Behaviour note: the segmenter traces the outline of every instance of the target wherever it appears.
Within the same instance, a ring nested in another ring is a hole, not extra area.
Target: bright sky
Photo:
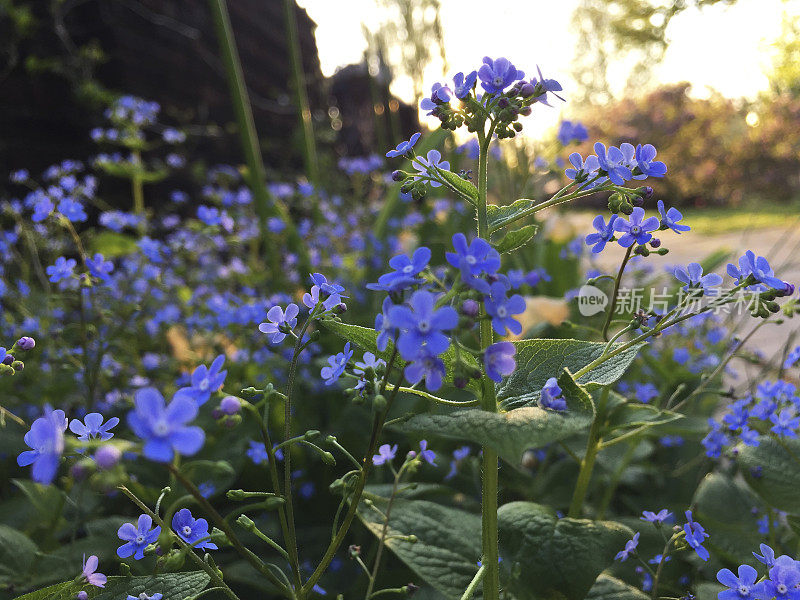
[[[732,6],[715,5],[701,9],[688,9],[674,19],[667,30],[670,44],[664,60],[654,74],[660,83],[690,81],[695,95],[706,95],[711,87],[729,97],[751,97],[768,86],[765,72],[770,63],[771,43],[780,35],[782,11],[800,15],[800,0],[740,0]],[[546,76],[558,79],[564,85],[567,101],[572,83],[569,74],[575,46],[575,34],[569,29],[575,0],[441,0],[445,47],[452,72],[473,70],[479,66],[484,55],[508,57],[518,67],[532,75],[538,63]],[[372,29],[381,17],[373,0],[298,0],[318,25],[316,36],[323,73],[330,76],[337,67],[360,61],[366,45],[362,32],[362,22]],[[536,129],[541,130],[557,122],[561,110],[568,112],[568,104],[539,117]],[[409,87],[401,82],[393,91],[405,100],[410,98]],[[610,73],[612,84],[623,84],[628,72],[621,68],[616,81],[613,68]],[[442,77],[439,71],[431,74],[431,83]]]

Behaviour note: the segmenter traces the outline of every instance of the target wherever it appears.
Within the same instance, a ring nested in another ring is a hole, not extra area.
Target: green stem
[[[365,596],[365,600],[369,600],[373,596],[373,591],[377,576],[389,528],[389,521],[395,498],[398,492],[398,488],[403,469],[395,474],[392,491],[387,503],[387,507],[375,557],[372,571],[369,575],[369,582]]]
[[[662,551],[662,559],[659,563],[653,580],[652,595],[652,600],[657,600],[658,596],[658,588],[663,567],[666,562],[666,559],[668,555],[670,546],[676,538],[678,534],[674,535],[668,539]]]
[[[602,418],[601,416],[607,399],[609,394],[609,387],[604,387],[599,406],[592,422],[589,433],[585,455],[580,465],[580,469],[572,499],[570,505],[568,516],[572,518],[576,518],[580,517],[583,505],[585,500],[592,474],[596,458],[600,448],[600,426]]]
[[[602,331],[602,335],[605,340],[608,341],[608,330],[616,307],[620,285],[625,268],[631,256],[633,248],[633,244],[628,247],[625,255],[622,261],[617,275],[615,279],[611,302]]]
[[[274,237],[267,229],[267,221],[269,217],[279,217],[285,225],[289,244],[293,252],[297,253],[300,263],[299,268],[300,272],[310,272],[310,262],[307,251],[294,225],[286,208],[279,199],[272,197],[266,185],[266,175],[243,73],[225,0],[209,0],[210,6],[216,29],[220,49],[228,80],[233,107],[237,122],[240,140],[248,169],[248,183],[252,191],[259,220],[261,243],[268,256],[268,261],[275,269],[272,275],[278,275],[284,271],[279,257],[269,241]]]
[[[319,178],[318,162],[312,118],[305,82],[305,74],[303,69],[300,43],[298,37],[298,30],[295,12],[296,4],[294,0],[284,0],[284,8],[292,74],[292,78],[296,102],[303,134],[305,166],[309,179],[315,186],[319,185]]]
[[[483,596],[485,600],[499,600],[499,559],[497,513],[498,507],[498,456],[496,451],[484,444],[482,462],[483,475],[482,480],[482,562],[486,569],[483,584]],[[478,169],[478,204],[477,209],[478,223],[477,230],[478,236],[487,239],[489,235],[487,190],[488,184],[487,170],[489,146],[493,129],[493,124],[485,135],[479,131],[480,151]],[[497,404],[494,383],[484,374],[482,378],[482,387],[481,408],[486,411],[497,412]],[[492,344],[494,337],[490,320],[486,319],[485,308],[481,303],[480,322],[480,346],[483,351]]]
[[[479,583],[480,583],[484,576],[486,569],[485,565],[482,565],[479,569],[462,595],[460,600],[469,600],[473,595]]]

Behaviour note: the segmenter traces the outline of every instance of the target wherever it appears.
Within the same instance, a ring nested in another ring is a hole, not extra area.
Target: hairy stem
[[[618,294],[622,278],[626,265],[630,259],[633,248],[633,244],[628,247],[625,255],[622,261],[617,275],[615,279],[611,301],[604,325],[602,331],[602,335],[605,340],[608,341],[608,331],[616,306],[618,298]]]

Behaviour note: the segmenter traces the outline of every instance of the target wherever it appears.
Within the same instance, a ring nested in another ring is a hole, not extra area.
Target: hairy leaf
[[[436,169],[437,174],[445,181],[448,186],[460,196],[475,206],[477,206],[478,196],[478,189],[471,182],[448,170],[440,169]]]
[[[496,242],[492,243],[493,247],[500,253],[507,253],[517,249],[523,246],[533,238],[538,230],[538,225],[531,224],[509,232]]]
[[[504,559],[502,568],[508,578],[508,589],[517,600],[584,600],[601,572],[611,565],[616,554],[632,535],[632,531],[619,523],[566,518],[559,519],[552,508],[529,502],[514,502],[502,506],[497,513],[500,537],[500,553]]]
[[[35,543],[20,531],[4,525],[0,525],[0,584],[5,585],[20,584],[26,582],[35,562],[38,549]]]
[[[425,582],[448,599],[458,600],[478,570],[477,563],[480,557],[481,524],[479,516],[465,511],[427,501],[396,498],[392,504],[386,546]],[[367,528],[376,536],[380,536],[383,526],[383,518],[379,513],[362,502],[358,510],[358,516]],[[387,499],[369,494],[364,495],[384,514],[387,509]],[[418,538],[414,543],[395,537],[414,535]]]
[[[509,205],[502,206],[489,204],[487,208],[489,231],[493,233],[507,224],[512,222],[526,210],[535,205],[534,201],[527,199],[519,199]]]
[[[768,505],[791,514],[800,515],[800,455],[800,440],[783,438],[779,441],[771,437],[762,436],[759,446],[755,447],[743,445],[738,446],[738,460],[747,481],[756,492]]]
[[[601,574],[597,579],[586,597],[586,600],[649,600],[649,596],[641,591],[616,578],[603,574]]]
[[[60,583],[19,597],[15,600],[74,600],[75,595],[81,588],[88,592],[88,598],[94,600],[118,600],[129,595],[137,597],[142,593],[150,595],[154,593],[162,593],[165,599],[176,600],[182,600],[192,597],[201,591],[207,586],[210,579],[207,573],[202,570],[192,572],[170,573],[150,576],[132,577],[109,577],[105,587],[101,589],[86,585],[81,587],[73,582]]]
[[[517,365],[516,371],[497,386],[497,398],[504,406],[513,407],[530,405],[537,400],[544,385],[550,377],[558,376],[565,367],[573,374],[600,357],[606,347],[605,343],[580,341],[572,339],[529,339],[514,342],[517,349],[516,359]],[[634,346],[602,363],[576,380],[578,383],[585,386],[590,390],[598,386],[612,384],[620,378],[633,361],[643,344]],[[618,346],[612,344],[611,351]]]
[[[514,409],[507,412],[493,413],[477,409],[464,409],[444,414],[419,414],[397,425],[400,430],[425,435],[439,435],[473,442],[493,448],[506,460],[513,464],[518,464],[524,452],[529,449],[535,449],[565,438],[589,426],[594,414],[594,406],[588,393],[574,381],[568,371],[563,371],[558,381],[567,404],[567,411],[557,411],[531,406]]]

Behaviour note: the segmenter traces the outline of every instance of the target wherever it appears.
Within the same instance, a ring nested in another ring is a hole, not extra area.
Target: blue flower
[[[658,200],[657,205],[658,211],[661,217],[660,225],[662,229],[670,229],[676,233],[681,234],[681,232],[688,231],[692,228],[678,223],[683,217],[682,213],[672,206],[667,212],[663,200]]]
[[[93,412],[86,415],[83,423],[78,419],[72,420],[69,424],[69,429],[78,436],[79,441],[87,441],[90,439],[98,438],[102,441],[106,441],[112,438],[114,434],[109,431],[119,423],[119,417],[113,417],[104,423],[103,415],[97,412]]]
[[[530,83],[535,89],[536,96],[534,101],[550,106],[547,100],[547,93],[551,93],[560,100],[565,101],[562,97],[555,93],[563,89],[561,85],[557,80],[544,78],[538,64],[537,67],[538,78],[536,77],[532,78]]]
[[[658,396],[659,392],[656,386],[651,383],[636,383],[634,384],[636,399],[643,403],[648,403]]]
[[[640,534],[639,532],[636,532],[632,539],[626,542],[625,546],[623,550],[619,551],[615,557],[615,560],[619,560],[623,562],[628,559],[630,555],[635,553],[638,545]]]
[[[757,257],[754,252],[748,250],[738,261],[739,266],[732,264],[728,264],[727,269],[728,274],[736,279],[737,285],[742,283],[750,274],[759,282],[779,291],[788,291],[789,284],[775,277],[773,271],[765,257]]]
[[[152,523],[152,519],[149,515],[143,514],[138,518],[137,526],[131,523],[126,523],[121,526],[118,531],[118,537],[126,543],[121,546],[117,549],[117,555],[122,558],[126,558],[132,555],[135,560],[140,560],[144,558],[144,551],[147,546],[156,542],[161,532],[160,526],[151,529]]]
[[[756,597],[761,598],[773,598],[776,600],[800,600],[800,569],[794,560],[786,556],[787,561],[780,561],[785,557],[780,557],[769,571],[769,579],[763,582],[763,592]]]
[[[778,413],[772,413],[769,418],[773,424],[771,431],[778,435],[792,438],[797,437],[797,429],[800,428],[800,417],[796,417],[796,411],[792,408],[784,408]]]
[[[484,363],[486,375],[495,382],[501,382],[503,376],[507,376],[514,372],[516,368],[516,363],[514,357],[516,352],[516,348],[514,344],[510,342],[497,342],[488,347],[484,354]]]
[[[699,523],[692,521],[692,512],[688,509],[685,513],[687,522],[684,526],[685,538],[688,545],[695,550],[697,554],[703,561],[707,561],[710,555],[707,549],[702,546],[704,539],[710,537]]]
[[[416,276],[427,267],[431,257],[431,252],[429,248],[423,246],[415,250],[414,255],[410,258],[403,254],[395,256],[388,263],[395,271],[382,275],[379,279],[377,284],[367,284],[367,288],[373,290],[381,290],[393,292],[399,291],[424,282],[424,280]]]
[[[256,464],[266,463],[268,460],[268,455],[265,447],[263,443],[255,440],[248,440],[248,448],[246,451],[246,455]],[[275,460],[283,460],[283,453],[281,449],[275,450]]]
[[[754,552],[752,553],[754,557],[769,568],[774,567],[776,558],[774,550],[769,546],[765,544],[760,544],[760,550],[763,555],[759,555]]]
[[[433,115],[435,110],[439,105],[448,103],[451,100],[452,90],[447,86],[437,82],[433,84],[430,97],[422,100],[419,107],[423,110],[429,111],[428,116]]]
[[[73,276],[73,272],[77,264],[76,260],[71,258],[67,259],[63,256],[57,258],[54,265],[49,266],[46,268],[46,272],[49,277],[49,281],[55,283],[65,279],[69,279]]]
[[[372,457],[372,461],[375,466],[379,466],[391,461],[395,458],[398,447],[396,444],[392,446],[388,444],[383,444],[378,448],[378,453]]]
[[[169,405],[165,405],[164,397],[154,388],[142,388],[135,394],[135,407],[128,415],[128,423],[135,435],[144,440],[143,453],[148,459],[159,462],[171,462],[175,453],[183,455],[193,455],[202,447],[205,438],[203,430],[199,427],[186,425],[196,417],[198,410],[198,403],[189,395],[176,393]]]
[[[631,170],[625,164],[625,156],[622,151],[618,148],[610,146],[607,151],[604,144],[597,142],[594,147],[598,162],[601,170],[605,171],[611,181],[617,185],[622,185],[633,176]]]
[[[463,72],[459,72],[454,76],[453,81],[454,83],[453,92],[456,97],[461,100],[467,97],[476,84],[478,75],[477,71],[473,71],[465,76]]]
[[[215,358],[210,367],[203,365],[196,367],[191,376],[191,385],[180,389],[176,392],[176,396],[183,395],[191,398],[200,406],[207,402],[212,394],[219,389],[224,383],[227,374],[227,370],[223,371],[221,369],[225,359],[225,355],[220,355]]]
[[[391,158],[402,156],[409,154],[412,149],[419,139],[421,135],[420,133],[414,133],[408,141],[404,141],[398,144],[395,149],[390,150],[386,153],[386,157]]]
[[[334,283],[329,283],[323,274],[317,273],[311,274],[312,287],[310,291],[304,294],[303,299],[304,305],[313,310],[321,303],[326,312],[331,310],[342,303],[342,299],[347,297],[342,295],[344,289],[341,285]]]
[[[783,368],[786,369],[793,367],[800,359],[800,346],[797,346],[788,354],[786,360],[784,361]]]
[[[730,570],[726,568],[720,570],[717,574],[717,578],[719,582],[729,588],[728,589],[718,593],[719,600],[748,600],[761,597],[762,585],[757,583],[758,573],[752,566],[744,564],[738,567],[738,577]]]
[[[463,281],[475,289],[484,293],[489,293],[490,287],[487,282],[476,277],[484,273],[495,274],[500,267],[501,261],[499,252],[495,249],[485,240],[481,238],[476,238],[467,246],[466,236],[462,233],[458,233],[453,236],[452,241],[455,252],[447,252],[445,256],[449,264],[461,270]]]
[[[428,449],[428,442],[424,439],[420,441],[420,447],[419,456],[424,460],[431,465],[435,466],[435,459],[436,455],[433,451]]]
[[[580,143],[588,139],[588,131],[582,123],[578,122],[573,122],[568,120],[564,120],[560,124],[557,136],[560,143],[565,146],[573,141]],[[574,179],[574,177],[569,178]]]
[[[604,249],[606,245],[614,236],[614,224],[619,216],[616,214],[612,214],[607,225],[603,216],[599,215],[594,218],[593,225],[598,232],[589,234],[585,238],[586,244],[592,246],[592,253],[599,253]]]
[[[600,165],[596,156],[592,155],[588,156],[585,161],[579,153],[575,152],[570,154],[569,161],[573,167],[565,170],[565,176],[570,179],[580,183],[594,177],[600,169]],[[602,182],[599,180],[593,183],[591,187],[597,185]]]
[[[110,281],[110,273],[114,270],[114,266],[113,262],[105,260],[103,255],[99,253],[96,253],[93,258],[87,258],[86,263],[92,276],[106,282]]]
[[[297,305],[293,303],[287,306],[285,311],[278,305],[271,307],[267,313],[267,318],[269,322],[264,322],[259,324],[258,328],[261,332],[269,335],[271,343],[276,344],[282,342],[286,336],[285,329],[291,330],[296,326],[299,309]]]
[[[419,175],[415,175],[414,179],[421,179],[422,176],[435,174],[435,170],[450,170],[450,162],[441,160],[442,156],[439,150],[431,149],[424,158],[420,156],[413,159],[411,164],[418,171]],[[431,179],[429,183],[433,188],[443,185],[438,181]]]
[[[350,342],[346,342],[343,351],[328,358],[328,366],[322,368],[320,373],[326,385],[331,385],[337,381],[344,372],[350,359],[352,358],[353,352],[350,348]]]
[[[645,212],[642,207],[635,207],[632,212],[628,220],[621,217],[615,221],[614,226],[615,230],[623,233],[619,240],[619,244],[623,247],[627,248],[635,243],[640,244],[646,244],[652,237],[651,232],[659,229],[659,220],[655,217],[650,217],[644,220]]]
[[[667,166],[662,162],[653,160],[658,152],[652,144],[647,144],[643,145],[639,144],[636,148],[635,153],[636,164],[641,174],[634,175],[634,179],[645,179],[649,176],[658,177],[663,177],[667,171]]]
[[[522,295],[516,294],[507,299],[506,294],[506,288],[503,283],[498,281],[493,283],[490,288],[490,296],[484,297],[484,303],[488,314],[491,318],[494,331],[499,335],[506,335],[508,329],[513,334],[519,335],[522,331],[522,324],[511,316],[522,313],[526,310],[526,303]]]
[[[50,198],[42,193],[41,195],[37,195],[33,208],[33,213],[31,218],[34,223],[39,223],[47,218],[52,212],[54,208],[54,205]]]
[[[687,292],[696,290],[701,291],[703,294],[712,296],[718,294],[718,287],[722,282],[722,277],[715,273],[711,273],[704,275],[702,267],[699,263],[694,262],[689,264],[686,268],[678,266],[674,271],[674,276],[685,285],[682,289]]]
[[[701,443],[706,450],[706,456],[713,458],[718,458],[721,454],[721,452],[730,442],[727,435],[721,430],[721,425],[712,419],[709,419],[709,424],[711,428],[709,432],[701,441]]]
[[[566,401],[562,395],[562,390],[558,384],[556,377],[551,377],[546,382],[542,389],[539,401],[539,405],[544,408],[559,411],[563,411],[567,409]]]
[[[397,329],[389,320],[389,312],[394,305],[390,298],[388,297],[384,299],[382,306],[382,312],[376,315],[375,324],[375,329],[378,333],[376,340],[377,349],[382,352],[385,351],[390,339],[394,339]]]
[[[44,416],[38,418],[32,423],[31,428],[24,436],[24,441],[31,449],[20,453],[17,458],[18,465],[22,467],[33,464],[31,475],[33,481],[45,485],[49,485],[55,477],[64,447],[64,438],[63,434],[67,427],[67,420],[63,410],[53,410],[46,406]]]
[[[517,70],[511,62],[505,58],[492,59],[488,57],[483,57],[483,63],[477,73],[483,88],[487,93],[497,94],[501,93],[514,82],[524,78],[524,72]]]
[[[70,222],[82,222],[87,219],[87,215],[81,202],[68,197],[61,200],[58,205],[58,211],[66,217]]]
[[[642,514],[643,515],[640,519],[656,524],[660,524],[673,515],[666,509],[662,509],[657,513],[650,511],[643,511]]]
[[[88,584],[96,587],[103,588],[107,582],[107,576],[97,571],[99,560],[96,555],[91,555],[87,560],[84,554],[81,576]]]
[[[424,379],[426,387],[429,391],[436,391],[441,387],[446,371],[443,361],[439,358],[435,356],[429,355],[423,353],[405,367],[404,372],[405,377],[411,384],[415,384]]]
[[[402,331],[396,345],[403,360],[414,360],[421,354],[436,356],[446,351],[450,343],[449,337],[442,332],[454,329],[458,324],[458,314],[450,305],[435,309],[435,296],[431,293],[420,289],[412,295],[409,301],[410,306],[396,305],[390,308],[389,313],[391,323]]]
[[[175,513],[172,520],[172,528],[181,539],[194,548],[199,549],[209,549],[213,550],[218,549],[217,545],[205,538],[209,538],[209,526],[207,520],[202,518],[194,519],[189,509],[183,508]]]

